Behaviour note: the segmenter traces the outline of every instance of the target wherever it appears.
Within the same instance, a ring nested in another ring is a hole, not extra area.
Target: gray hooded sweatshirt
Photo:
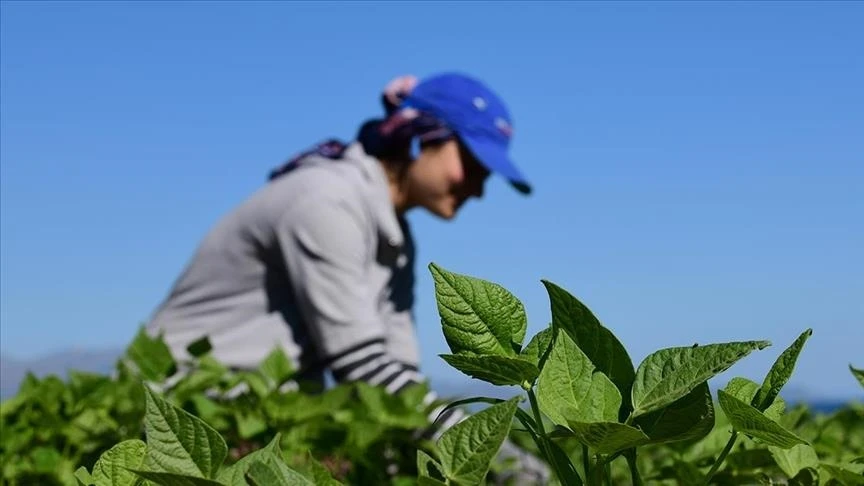
[[[419,354],[412,315],[414,282],[414,247],[407,222],[395,214],[386,175],[377,160],[367,155],[359,143],[352,143],[337,161],[318,155],[308,155],[296,169],[264,186],[223,218],[210,230],[146,327],[151,335],[162,334],[179,363],[190,358],[185,347],[204,336],[210,339],[213,356],[227,366],[239,369],[255,368],[276,347],[280,347],[307,379],[322,378],[324,369],[331,368],[337,381],[360,378],[386,384],[394,391],[418,378]]]

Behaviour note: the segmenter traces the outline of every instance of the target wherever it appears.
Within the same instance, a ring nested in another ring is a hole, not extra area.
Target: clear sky
[[[864,365],[864,4],[856,2],[469,3],[83,2],[3,2],[0,24],[0,158],[2,162],[2,261],[0,283],[3,352],[26,358],[65,348],[123,347],[165,293],[209,225],[263,184],[270,167],[327,136],[350,138],[363,118],[380,115],[379,91],[395,75],[461,70],[483,78],[508,101],[515,120],[514,156],[536,187],[535,195],[525,198],[494,178],[484,200],[469,205],[457,220],[446,223],[420,213],[411,216],[419,246],[417,316],[425,369],[436,379],[460,379],[436,355],[447,351],[438,320],[427,262],[501,283],[525,302],[531,335],[549,322],[549,305],[540,278],[548,278],[579,296],[624,342],[636,363],[659,347],[764,338],[775,344],[733,367],[720,381],[740,374],[759,381],[776,356],[806,327],[815,328],[788,389],[815,398],[862,396],[847,364]]]

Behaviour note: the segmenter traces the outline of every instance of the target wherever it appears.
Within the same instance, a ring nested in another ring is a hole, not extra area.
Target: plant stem
[[[638,470],[636,448],[625,450],[623,455],[624,455],[629,467],[631,475],[631,483],[635,486],[642,486],[642,481],[641,476]]]
[[[718,470],[725,459],[733,447],[737,439],[738,432],[734,430],[733,431],[729,440],[719,456],[707,474],[705,481],[705,486],[709,485],[711,480],[713,476]]]
[[[586,477],[590,477],[590,468],[591,470],[590,461],[590,454],[589,449],[587,445],[583,445],[583,465]]]
[[[542,418],[536,398],[532,388],[527,391],[534,416],[536,424],[537,431],[539,435],[545,438],[546,436],[545,428],[543,423]]]
[[[591,485],[602,486],[607,485],[608,481],[606,475],[606,470],[604,466],[605,462],[604,457],[599,453],[596,455],[591,478],[592,478]]]
[[[535,421],[536,433],[539,440],[537,440],[539,448],[553,468],[560,481],[563,482],[565,477],[561,471],[561,466],[558,462],[554,453],[548,446],[547,441],[547,437],[537,401],[532,388],[526,390],[528,395]]]

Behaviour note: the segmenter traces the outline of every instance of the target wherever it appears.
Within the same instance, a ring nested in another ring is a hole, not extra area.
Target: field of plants
[[[787,406],[780,394],[813,332],[809,328],[777,352],[774,364],[765,377],[734,377],[713,395],[707,383],[751,354],[775,349],[766,341],[727,342],[660,349],[634,365],[623,344],[571,293],[545,280],[553,322],[528,340],[526,311],[519,299],[497,284],[430,265],[443,333],[451,351],[440,358],[470,379],[522,390],[511,398],[455,397],[447,406],[470,406],[474,413],[433,442],[414,438],[431,425],[426,415],[441,403],[423,404],[426,388],[419,385],[396,396],[358,382],[322,390],[303,383],[287,388],[295,374],[287,357],[276,349],[257,371],[232,372],[211,358],[206,338],[189,348],[196,358],[192,371],[172,381],[177,366],[163,342],[139,332],[110,376],[72,371],[67,378],[27,376],[16,395],[2,403],[0,449],[3,485],[338,485],[458,485],[507,484],[512,464],[497,460],[497,453],[506,437],[534,453],[549,465],[553,484],[580,485],[762,485],[864,485],[864,403],[852,402],[830,413],[818,413],[801,404]],[[864,371],[851,366],[841,372],[864,385]]]

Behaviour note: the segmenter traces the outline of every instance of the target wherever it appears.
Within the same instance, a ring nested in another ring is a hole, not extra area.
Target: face
[[[468,150],[454,139],[437,146],[424,148],[414,162],[409,165],[405,175],[406,196],[412,206],[422,206],[434,214],[445,219],[452,219],[467,200],[472,197],[481,198],[485,184],[490,172],[478,162]]]

